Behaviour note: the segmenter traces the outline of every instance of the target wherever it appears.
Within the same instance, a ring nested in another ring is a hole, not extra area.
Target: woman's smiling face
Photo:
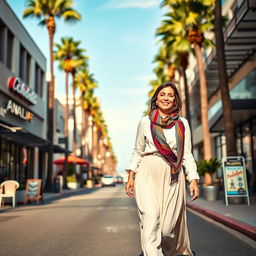
[[[169,114],[170,111],[174,103],[175,99],[175,93],[173,89],[169,86],[164,88],[158,93],[156,103],[158,108],[161,112],[165,114]]]

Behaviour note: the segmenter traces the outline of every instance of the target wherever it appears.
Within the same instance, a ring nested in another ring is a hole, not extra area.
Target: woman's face
[[[156,102],[157,106],[161,112],[165,113],[169,113],[174,103],[175,99],[175,93],[173,89],[169,86],[164,88],[158,93]]]

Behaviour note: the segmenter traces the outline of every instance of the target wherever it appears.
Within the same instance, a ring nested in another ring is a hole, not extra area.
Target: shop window
[[[14,41],[14,36],[8,29],[7,42],[7,63],[6,63],[8,68],[11,70],[12,70],[13,57]]]
[[[0,61],[3,62],[4,62],[4,54],[5,50],[4,52],[5,46],[5,26],[1,20],[0,21]]]

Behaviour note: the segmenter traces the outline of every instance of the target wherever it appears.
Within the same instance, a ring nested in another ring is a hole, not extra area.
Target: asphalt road
[[[137,256],[141,253],[137,214],[134,200],[126,197],[122,186],[117,186],[113,188],[102,188],[90,190],[54,201],[49,202],[43,205],[35,206],[18,207],[10,211],[0,211],[0,255],[9,256],[15,255],[20,256],[26,255],[73,256]],[[188,217],[192,248],[196,252],[196,256],[249,256],[256,255],[256,249],[227,232],[221,228],[189,212]]]

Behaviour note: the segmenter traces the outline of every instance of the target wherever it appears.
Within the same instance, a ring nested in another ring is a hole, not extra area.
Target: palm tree
[[[202,53],[202,47],[206,47],[212,45],[212,42],[208,39],[204,37],[204,32],[213,30],[213,23],[214,17],[213,13],[214,9],[213,4],[213,0],[206,1],[202,0],[195,1],[177,0],[167,0],[162,2],[162,5],[167,5],[170,10],[170,16],[172,20],[169,25],[169,28],[175,37],[179,36],[183,41],[188,40],[193,48],[196,57],[199,75],[200,90],[201,106],[201,114],[203,131],[204,145],[204,159],[208,160],[212,158],[211,143],[211,139],[209,130],[208,113],[208,96],[207,87],[204,68],[203,64]]]
[[[176,26],[178,21],[182,24],[182,27],[184,27],[185,18],[183,15],[181,18],[182,12],[180,15],[174,8],[173,12],[170,12],[164,16],[169,17],[164,20],[161,25],[157,30],[157,36],[159,36],[161,41],[165,46],[167,50],[169,55],[172,56],[173,64],[179,72],[182,77],[184,81],[185,97],[185,102],[186,118],[191,126],[191,120],[189,107],[190,105],[188,87],[186,74],[186,70],[188,66],[188,56],[191,49],[190,43],[187,39],[185,30],[181,29],[178,30]],[[175,35],[178,34],[179,36]]]
[[[54,131],[54,92],[55,88],[54,84],[53,53],[54,38],[54,34],[56,29],[56,25],[55,18],[63,18],[67,22],[74,22],[80,20],[81,18],[80,14],[73,8],[73,0],[53,0],[49,1],[41,0],[27,0],[26,8],[23,13],[23,18],[31,17],[35,17],[40,20],[39,25],[47,26],[49,37],[50,63],[50,70],[51,78],[50,85],[48,89],[48,100],[49,122],[49,139],[51,143],[49,147],[48,158],[48,170],[46,184],[46,189],[51,191],[52,187],[52,181],[53,155]]]
[[[219,80],[219,85],[221,93],[222,102],[223,108],[223,112],[224,124],[226,140],[227,156],[237,155],[236,143],[234,126],[232,116],[232,110],[228,84],[228,79],[225,54],[224,48],[223,25],[221,11],[221,0],[215,0],[215,36],[218,68]]]
[[[201,107],[201,111],[204,142],[204,159],[208,160],[212,158],[211,140],[210,133],[208,115],[208,93],[206,79],[203,62],[202,51],[202,46],[208,47],[212,42],[204,37],[204,32],[213,30],[213,26],[214,14],[213,16],[214,9],[213,4],[213,0],[206,1],[200,0],[188,6],[188,10],[194,14],[191,14],[193,18],[189,22],[189,30],[188,39],[194,48],[198,68],[199,76],[200,89]]]
[[[77,130],[76,123],[77,125],[76,118],[76,82],[75,78],[76,74],[79,70],[82,70],[88,67],[87,61],[88,57],[82,54],[84,50],[81,50],[79,54],[76,57],[76,58],[71,61],[72,71],[71,70],[72,78],[72,85],[73,103],[73,120],[74,124],[73,135],[73,151],[76,156],[77,142]]]
[[[65,71],[65,84],[66,96],[65,117],[65,148],[66,150],[65,155],[65,159],[63,175],[64,179],[64,187],[66,187],[66,176],[68,168],[67,157],[68,157],[69,145],[69,132],[68,128],[69,112],[69,74],[72,72],[74,59],[77,55],[81,54],[81,49],[78,47],[81,42],[80,41],[76,41],[71,37],[62,37],[61,40],[61,44],[55,43],[56,50],[54,52],[54,56],[55,60],[59,60],[59,67],[60,69]]]
[[[75,77],[75,86],[80,89],[80,96],[81,94],[80,100],[80,104],[82,108],[82,130],[81,134],[82,148],[81,146],[82,150],[81,154],[83,158],[85,154],[85,145],[86,131],[85,126],[86,128],[86,116],[84,108],[84,100],[86,91],[89,90],[93,89],[97,87],[97,83],[93,76],[94,75],[89,73],[88,68],[84,68],[77,73]]]

